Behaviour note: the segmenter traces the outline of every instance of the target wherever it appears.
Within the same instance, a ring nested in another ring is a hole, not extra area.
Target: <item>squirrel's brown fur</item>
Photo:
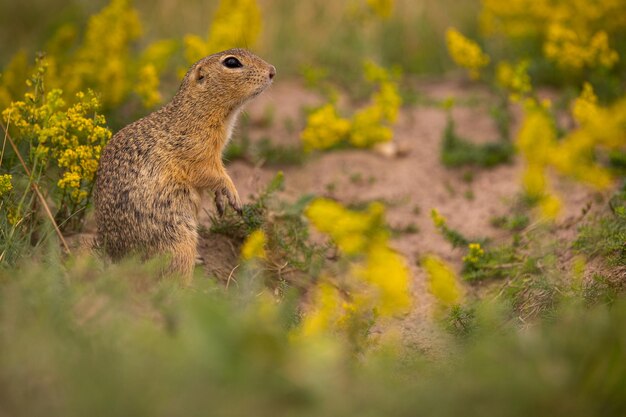
[[[202,59],[190,68],[174,98],[162,108],[120,130],[103,149],[97,176],[94,198],[97,227],[97,244],[115,261],[129,254],[137,254],[143,258],[164,254],[171,256],[170,270],[190,280],[195,262],[197,238],[197,217],[202,189],[214,190],[217,209],[223,213],[226,200],[239,213],[242,207],[237,191],[222,162],[222,152],[229,139],[238,114],[245,103],[262,92],[270,85],[275,74],[275,68],[250,52],[240,49],[231,49]],[[228,60],[234,57],[239,62]]]

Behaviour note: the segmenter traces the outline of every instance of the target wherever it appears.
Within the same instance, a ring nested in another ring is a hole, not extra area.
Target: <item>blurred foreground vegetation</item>
[[[616,416],[626,413],[626,305],[621,297],[610,302],[586,302],[581,292],[562,300],[550,312],[550,318],[522,328],[510,320],[510,307],[503,301],[487,301],[473,307],[471,332],[456,336],[439,331],[435,336],[445,341],[445,350],[434,353],[399,344],[393,337],[380,341],[374,348],[356,355],[347,343],[333,336],[298,337],[299,315],[295,294],[289,292],[279,301],[251,276],[226,290],[208,279],[197,279],[193,289],[182,290],[170,282],[156,282],[150,266],[120,265],[103,270],[96,260],[85,258],[63,263],[53,255],[45,262],[0,272],[0,409],[5,416],[42,415],[82,416],[87,415],[173,415],[348,416],[481,415],[520,416],[531,415]]]

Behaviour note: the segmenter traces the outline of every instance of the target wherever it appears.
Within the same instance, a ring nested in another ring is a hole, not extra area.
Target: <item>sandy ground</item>
[[[447,170],[439,161],[439,150],[446,119],[445,111],[437,108],[413,105],[402,110],[395,131],[394,142],[409,150],[406,156],[389,158],[370,150],[350,150],[324,153],[315,156],[303,166],[289,167],[257,166],[241,161],[230,162],[228,169],[245,203],[281,169],[285,175],[285,191],[281,197],[293,200],[306,193],[332,197],[345,204],[381,199],[388,203],[387,220],[392,226],[400,228],[412,224],[417,225],[418,233],[402,233],[393,239],[393,246],[405,256],[412,273],[415,308],[406,325],[422,327],[422,334],[429,329],[422,319],[432,311],[432,300],[427,290],[425,273],[418,265],[418,258],[427,253],[435,253],[460,270],[462,252],[453,249],[435,230],[429,213],[434,207],[448,219],[449,225],[466,235],[488,237],[496,240],[506,238],[507,233],[490,226],[490,219],[495,216],[507,214],[513,201],[520,191],[520,176],[523,165],[519,158],[510,164],[488,169],[472,169],[473,179],[470,183],[464,177],[468,169]],[[304,124],[303,107],[322,104],[321,97],[291,82],[277,82],[272,88],[249,105],[247,112],[252,127],[249,134],[252,141],[268,136],[274,143],[297,144]],[[498,137],[496,127],[485,106],[458,107],[453,112],[458,132],[464,137],[477,142],[493,141]],[[480,87],[449,80],[419,84],[418,90],[427,97],[439,99],[447,98],[489,100],[489,93]],[[592,193],[582,186],[559,180],[555,186],[566,202],[561,222],[571,222],[592,199]],[[228,263],[236,261],[236,251],[223,242],[208,241],[204,238],[200,247],[201,256],[210,263],[226,255],[226,265],[218,267],[218,275],[229,274]],[[271,113],[273,123],[261,123]],[[204,204],[211,211],[213,202],[207,199]],[[518,116],[513,124],[514,131],[520,125]]]

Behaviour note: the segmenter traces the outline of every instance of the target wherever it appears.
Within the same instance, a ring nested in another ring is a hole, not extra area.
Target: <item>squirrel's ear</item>
[[[206,74],[206,68],[202,65],[198,65],[195,70],[194,73],[194,79],[198,82],[202,81],[205,78]]]

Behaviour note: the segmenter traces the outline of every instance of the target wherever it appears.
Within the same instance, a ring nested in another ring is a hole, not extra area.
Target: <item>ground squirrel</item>
[[[103,149],[98,170],[94,198],[97,229],[97,244],[115,261],[129,254],[135,254],[145,258],[163,254],[171,256],[170,271],[180,274],[187,283],[191,277],[196,257],[197,231],[197,217],[202,191],[206,189],[214,191],[217,210],[222,213],[227,202],[240,213],[242,206],[237,191],[222,162],[222,152],[230,137],[237,117],[244,104],[262,92],[271,84],[276,72],[275,68],[250,52],[240,49],[232,49],[202,58],[189,69],[173,99],[162,108],[120,130]]]

